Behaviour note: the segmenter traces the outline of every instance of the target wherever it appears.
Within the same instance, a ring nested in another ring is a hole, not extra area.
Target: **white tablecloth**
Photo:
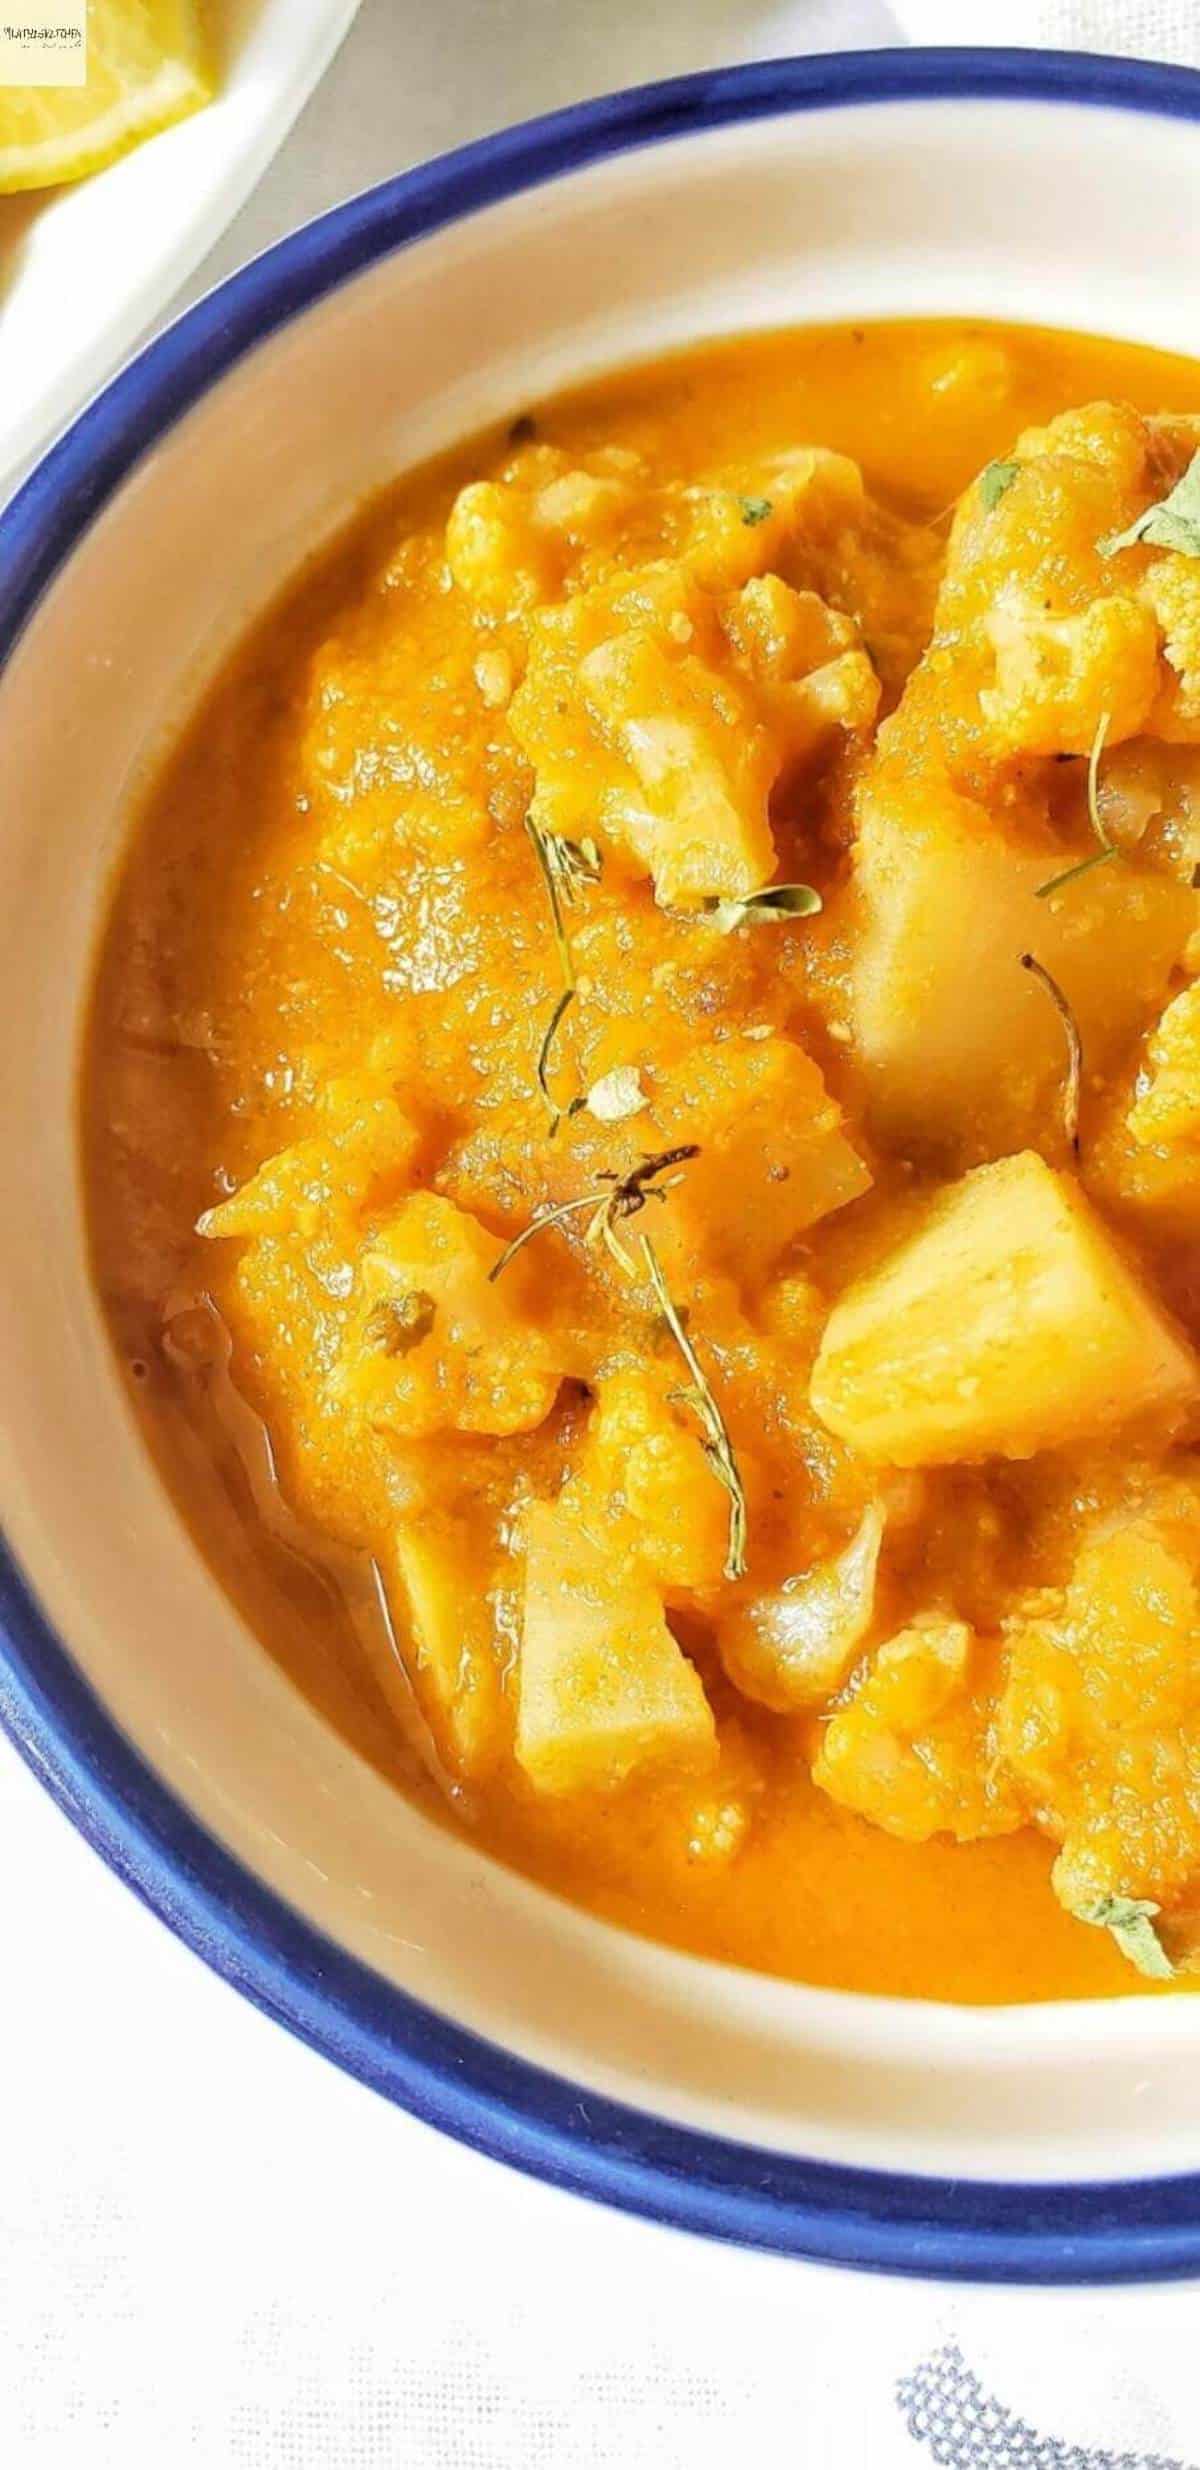
[[[1193,2294],[1021,2295],[885,2284],[704,2245],[564,2198],[455,2148],[345,2079],[238,2000],[113,1881],[0,1742],[0,1857],[6,1994],[0,2055],[5,2145],[0,2180],[0,2470],[510,2470],[727,2470],[731,2458],[809,2470],[1196,2470],[1200,2443],[1190,2332],[1200,2300]],[[895,16],[877,0],[379,0],[366,0],[353,35],[289,144],[192,288],[197,292],[294,223],[364,183],[491,126],[600,90],[722,60],[896,39],[1056,41],[1200,58],[1200,0],[898,0]]]

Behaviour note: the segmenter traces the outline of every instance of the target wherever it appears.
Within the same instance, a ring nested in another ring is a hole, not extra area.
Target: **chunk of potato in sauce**
[[[403,480],[286,591],[221,674],[149,796],[116,890],[87,1041],[81,1113],[96,1279],[146,1436],[198,1540],[270,1648],[346,1737],[431,1812],[607,1918],[713,1956],[818,1983],[979,2002],[1137,1989],[1105,1915],[1142,1899],[1173,1963],[1200,1941],[1200,1406],[1200,1037],[1200,558],[1179,543],[1107,546],[1180,481],[1200,445],[1200,366],[1075,335],[940,322],[804,330],[705,347],[555,400]],[[245,1447],[265,1425],[274,1447],[278,1516]],[[219,1377],[195,1341],[200,1327],[229,1340]]]

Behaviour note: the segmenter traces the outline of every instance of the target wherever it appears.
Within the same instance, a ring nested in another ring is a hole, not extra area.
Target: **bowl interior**
[[[1200,2164],[1195,2080],[1200,2001],[973,2012],[807,1991],[640,1944],[506,1872],[408,1808],[325,1727],[252,1638],[199,1560],[146,1459],[122,1397],[87,1278],[72,1125],[82,997],[131,798],[230,642],[305,554],[395,469],[569,381],[700,336],[813,318],[952,312],[1043,320],[1187,350],[1195,329],[1189,288],[1177,276],[1200,213],[1200,148],[1187,121],[1073,102],[954,98],[843,105],[717,127],[592,163],[381,256],[306,307],[303,257],[288,276],[294,317],[240,359],[172,425],[157,368],[124,383],[121,414],[142,451],[46,591],[0,677],[7,792],[0,852],[0,1083],[12,1171],[0,1187],[0,1498],[11,1546],[57,1631],[131,1740],[184,1804],[258,1876],[339,1944],[443,2014],[592,2091],[774,2150],[951,2176],[1112,2178]],[[65,486],[51,464],[21,515],[35,525]],[[220,315],[206,310],[195,350],[219,355]]]

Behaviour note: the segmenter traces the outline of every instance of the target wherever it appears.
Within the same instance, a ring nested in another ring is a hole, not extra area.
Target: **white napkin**
[[[209,1975],[97,1862],[3,1743],[0,1747],[0,1854],[6,1993],[0,2064],[5,2130],[0,2199],[0,2467],[11,2470],[728,2470],[731,2460],[810,2470],[1198,2470],[1194,2293],[1020,2294],[884,2283],[695,2242],[557,2194],[454,2147],[337,2074]],[[209,280],[333,197],[454,140],[589,91],[734,57],[898,39],[1055,42],[1200,58],[1199,0],[894,0],[656,0],[438,0],[437,9],[366,0],[354,35],[290,145],[206,270]]]
[[[1194,64],[1200,61],[1200,0],[1006,0],[1003,9],[973,4],[973,0],[892,0],[893,12],[910,41],[921,43],[1001,43],[1084,49]]]

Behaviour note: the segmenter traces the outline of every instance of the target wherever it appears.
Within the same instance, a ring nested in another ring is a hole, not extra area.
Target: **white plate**
[[[288,132],[356,14],[358,0],[227,0],[219,12],[223,56],[220,93],[210,106],[87,181],[56,190],[0,198],[0,492],[119,362],[230,221]]]

